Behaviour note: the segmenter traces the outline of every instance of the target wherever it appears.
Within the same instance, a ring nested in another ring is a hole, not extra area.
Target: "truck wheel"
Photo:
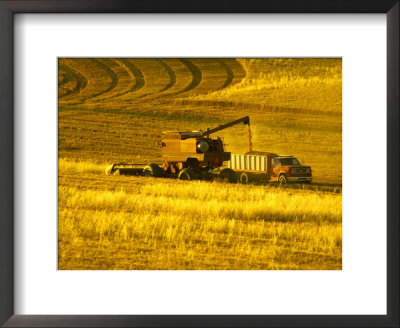
[[[185,168],[180,171],[178,176],[180,180],[195,180],[197,179],[197,175],[196,174],[192,169],[188,168]]]
[[[231,169],[229,168],[225,168],[220,171],[220,176],[219,174],[220,179],[224,180],[230,183],[236,183],[237,181],[236,173]]]
[[[279,181],[280,185],[283,185],[287,183],[287,180],[285,175],[284,174],[280,174],[282,175],[279,175]]]
[[[151,177],[162,177],[163,175],[163,170],[156,164],[152,163],[152,164],[146,166],[143,171],[144,176]]]
[[[248,177],[249,176],[245,173],[242,173],[240,176],[240,182],[243,184],[247,184],[249,180]]]

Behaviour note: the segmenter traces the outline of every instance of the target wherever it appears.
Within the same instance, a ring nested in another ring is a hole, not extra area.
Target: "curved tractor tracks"
[[[173,70],[166,64],[164,62],[162,59],[155,59],[164,69],[167,73],[169,77],[170,80],[168,84],[160,90],[159,91],[160,93],[165,91],[173,87],[176,83],[176,76]]]
[[[72,96],[78,94],[79,94],[80,90],[86,87],[87,83],[87,81],[85,77],[81,74],[64,65],[59,65],[59,69],[60,71],[64,71],[65,73],[63,80],[59,83],[59,89],[61,89],[64,91],[64,95],[58,97],[60,98],[64,98],[68,96]],[[68,83],[69,83],[72,82],[75,86],[74,88],[70,89],[66,87]]]
[[[145,80],[143,75],[141,71],[137,68],[130,62],[126,59],[116,59],[119,61],[129,69],[129,70],[133,75],[136,81],[135,85],[130,89],[118,95],[118,96],[122,96],[126,94],[134,92],[144,87],[145,83]]]
[[[193,64],[191,60],[187,59],[180,59],[180,60],[188,69],[191,72],[192,76],[192,80],[190,84],[184,89],[174,94],[175,96],[192,90],[197,87],[200,83],[202,79],[202,73],[200,69],[194,64]]]
[[[150,58],[146,59],[134,58],[73,58],[59,64],[59,100],[63,106],[82,104],[92,104],[98,106],[106,106],[111,103],[116,107],[118,103],[131,105],[149,103],[160,100],[167,101],[179,98],[186,98],[192,95],[204,94],[224,89],[240,81],[246,74],[238,62],[234,59],[214,58]],[[68,89],[68,85],[75,85],[75,88]]]
[[[229,86],[232,82],[234,78],[234,74],[232,70],[229,65],[228,65],[221,59],[217,59],[218,62],[221,66],[226,72],[227,76],[227,78],[225,82],[219,89],[220,90],[224,89]]]

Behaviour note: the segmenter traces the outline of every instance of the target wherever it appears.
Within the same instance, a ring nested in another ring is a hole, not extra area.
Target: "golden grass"
[[[61,171],[65,174],[72,175],[77,175],[81,174],[90,173],[99,174],[104,173],[105,163],[101,163],[101,164],[86,160],[75,161],[68,159],[64,158],[60,158],[58,162],[58,166],[60,171]]]
[[[130,178],[130,183],[141,182],[134,190],[123,190],[108,190],[104,186],[99,190],[65,186],[59,186],[59,269],[341,269],[341,195],[255,186],[232,185],[214,182],[185,182],[176,180],[145,178]]]

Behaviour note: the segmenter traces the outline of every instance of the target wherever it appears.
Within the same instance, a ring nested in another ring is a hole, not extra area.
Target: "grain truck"
[[[244,154],[231,154],[228,167],[236,172],[238,178],[241,183],[248,183],[261,180],[271,182],[278,182],[285,185],[288,182],[297,182],[310,183],[312,180],[312,171],[310,166],[303,166],[294,156],[284,156],[268,152],[251,151]]]

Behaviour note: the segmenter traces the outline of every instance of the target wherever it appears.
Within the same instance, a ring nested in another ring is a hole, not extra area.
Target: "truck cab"
[[[271,159],[271,181],[279,181],[280,183],[293,182],[303,182],[310,183],[312,180],[312,171],[310,166],[305,166],[300,163],[295,157],[291,156],[278,156]]]

